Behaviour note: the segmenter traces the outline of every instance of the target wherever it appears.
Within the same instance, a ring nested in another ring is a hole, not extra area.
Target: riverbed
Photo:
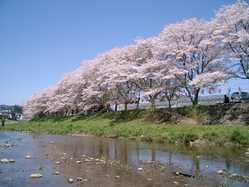
[[[247,147],[203,147],[199,148],[180,145],[148,143],[133,140],[119,139],[113,139],[90,136],[67,136],[47,135],[13,132],[0,132],[0,159],[15,160],[8,163],[0,163],[0,187],[33,186],[38,187],[51,186],[60,187],[69,186],[112,187],[117,186],[121,187],[130,186],[128,187],[173,186],[229,186],[244,187],[249,186],[249,152]],[[31,174],[39,174],[42,176],[35,178],[31,178]]]

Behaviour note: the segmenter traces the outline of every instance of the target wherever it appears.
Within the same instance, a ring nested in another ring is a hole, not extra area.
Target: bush
[[[187,144],[191,142],[191,141],[195,141],[195,140],[199,139],[198,135],[194,134],[186,134],[184,137],[184,143]]]
[[[203,136],[203,138],[208,140],[211,141],[217,138],[218,138],[218,134],[215,132],[206,132]]]
[[[234,130],[231,135],[230,140],[235,143],[244,144],[246,143],[246,136],[242,134],[243,133],[238,130]]]

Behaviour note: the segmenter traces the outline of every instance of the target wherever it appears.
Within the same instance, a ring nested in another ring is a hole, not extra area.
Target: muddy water
[[[6,164],[0,163],[0,187],[33,186],[53,186],[57,187],[70,186],[92,186],[96,187],[133,186],[143,186],[147,187],[154,186],[192,186],[233,186],[244,187],[249,186],[247,175],[249,177],[249,156],[247,148],[233,148],[217,147],[193,148],[177,145],[153,144],[149,144],[133,141],[108,139],[89,136],[61,136],[39,135],[10,132],[0,132],[0,158],[14,159],[16,163],[10,163]],[[38,179],[30,179],[31,173],[39,173],[43,176]],[[73,183],[68,183],[68,178],[73,178]],[[25,159],[25,155],[30,155],[32,159]],[[11,144],[11,147],[4,147],[5,144]],[[55,172],[59,172],[59,175],[54,175]],[[223,172],[218,174],[219,169]]]

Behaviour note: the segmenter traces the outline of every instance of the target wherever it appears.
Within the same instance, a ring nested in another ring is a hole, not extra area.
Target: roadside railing
[[[202,105],[212,105],[225,102],[224,101],[224,95],[212,95],[208,96],[201,96],[199,97],[199,101],[198,103]],[[174,100],[171,102],[172,108],[177,108],[185,106],[191,106],[192,104],[191,100],[187,97],[183,97],[176,100]],[[156,108],[167,108],[169,107],[168,102],[164,101],[156,101],[155,104]],[[139,104],[139,108],[142,109],[150,108],[151,107],[151,103],[147,102],[142,102]],[[132,110],[137,108],[137,105],[135,104],[128,104],[128,110]],[[118,109],[120,111],[124,110],[124,106],[119,104]]]

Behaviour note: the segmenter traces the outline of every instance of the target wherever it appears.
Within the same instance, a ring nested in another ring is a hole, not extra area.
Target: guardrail
[[[225,102],[224,101],[224,95],[213,95],[209,96],[200,96],[199,99],[199,104],[204,105],[212,105]],[[171,103],[172,107],[175,108],[186,106],[191,106],[192,104],[191,100],[187,97],[182,97],[177,100],[173,100]],[[167,108],[169,107],[168,102],[164,101],[156,101],[155,104],[156,108]],[[139,108],[142,109],[150,108],[151,107],[151,103],[147,102],[142,102],[139,104]],[[137,105],[135,104],[128,104],[128,110],[136,109]],[[120,111],[124,110],[124,106],[123,105],[119,105],[118,107],[118,111]]]

